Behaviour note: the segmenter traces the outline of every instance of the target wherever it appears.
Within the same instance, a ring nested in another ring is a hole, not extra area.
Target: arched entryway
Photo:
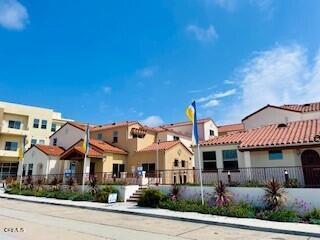
[[[302,162],[305,184],[309,186],[319,186],[320,184],[320,157],[317,151],[313,150],[309,149],[311,150],[305,150],[301,155],[301,162]]]

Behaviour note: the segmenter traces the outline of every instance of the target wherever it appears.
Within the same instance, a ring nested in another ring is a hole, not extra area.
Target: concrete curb
[[[89,206],[81,206],[55,202],[47,202],[42,200],[24,199],[15,198],[14,196],[10,197],[11,196],[6,196],[0,195],[0,198],[11,200],[24,201],[35,203],[52,205],[77,208],[92,210],[100,211],[117,213],[134,215],[141,216],[161,218],[161,219],[176,220],[195,223],[200,223],[209,225],[213,225],[226,227],[230,227],[250,230],[261,231],[275,233],[288,234],[302,236],[313,237],[320,238],[320,225],[319,228],[319,233],[309,232],[294,230],[278,229],[266,227],[255,226],[240,224],[222,222],[211,220],[203,220],[184,217],[170,216],[153,213],[144,213],[127,210],[108,209],[104,208]]]

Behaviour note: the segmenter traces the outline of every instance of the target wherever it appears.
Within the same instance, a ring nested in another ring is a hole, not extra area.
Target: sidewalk
[[[273,232],[315,237],[320,237],[320,226],[311,224],[293,223],[275,222],[256,219],[238,218],[219,216],[188,212],[179,212],[163,209],[144,208],[136,206],[134,203],[121,203],[109,204],[101,203],[65,200],[61,200],[48,198],[14,195],[6,194],[0,191],[0,198],[12,199],[37,203],[49,204],[73,207],[89,209],[93,210],[106,211],[138,215],[185,221],[209,224],[214,225],[233,227],[253,230]]]

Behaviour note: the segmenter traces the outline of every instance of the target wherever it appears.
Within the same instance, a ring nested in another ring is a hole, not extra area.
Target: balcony
[[[9,128],[6,126],[2,126],[0,129],[0,133],[10,135],[20,135],[18,136],[28,135],[28,130],[19,129]]]
[[[0,150],[0,156],[3,157],[17,157],[19,156],[19,152],[17,151]]]

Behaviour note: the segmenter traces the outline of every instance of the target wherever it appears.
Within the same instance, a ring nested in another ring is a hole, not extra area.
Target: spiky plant
[[[96,195],[97,191],[97,178],[95,176],[91,176],[89,179],[89,185],[91,188],[91,193],[92,195]]]
[[[172,201],[178,200],[178,196],[180,192],[180,188],[176,185],[173,185],[170,196]]]
[[[233,201],[232,195],[227,189],[225,184],[221,181],[219,181],[217,185],[215,187],[214,202],[216,206],[225,206],[229,204]]]
[[[276,179],[272,178],[271,180],[267,181],[265,185],[265,190],[264,201],[266,205],[267,208],[271,210],[277,210],[284,206],[287,200],[287,197],[285,189],[284,189],[282,184],[278,181]]]

